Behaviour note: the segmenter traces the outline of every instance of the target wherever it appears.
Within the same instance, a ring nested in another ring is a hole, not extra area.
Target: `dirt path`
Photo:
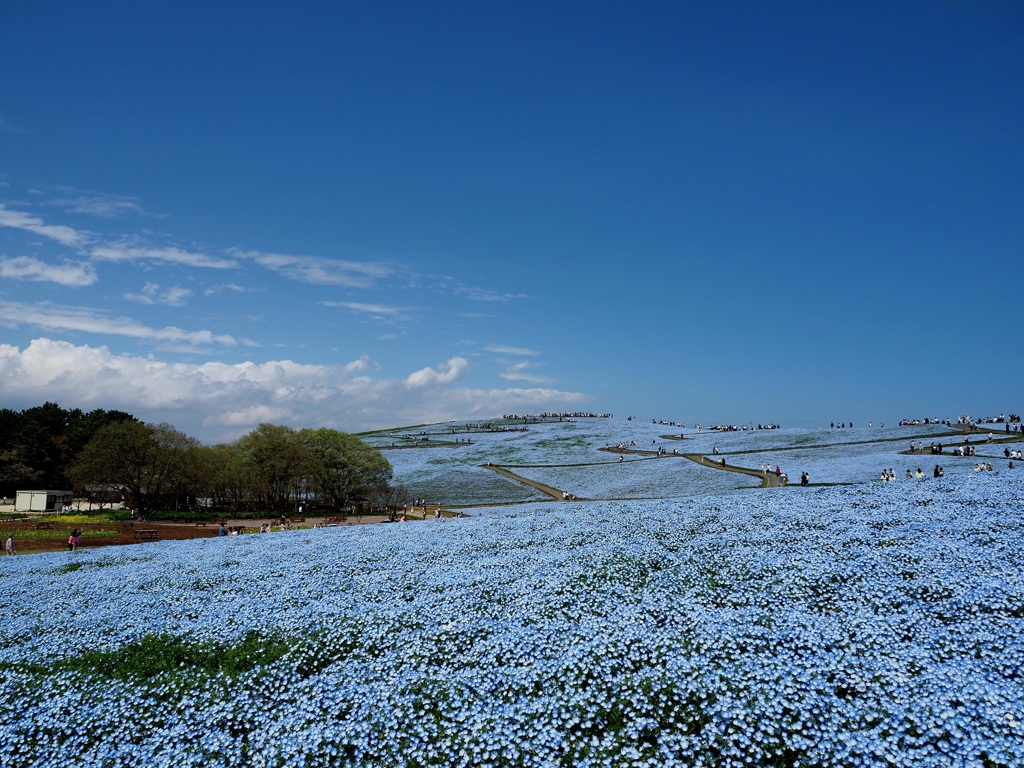
[[[998,425],[992,424],[993,425],[959,424],[955,425],[949,424],[950,428],[966,436],[975,435],[986,437],[991,434],[992,438],[989,442],[993,443],[1012,442],[1019,442],[1024,441],[1024,430],[1007,432],[1005,424],[1001,425],[1002,429],[985,427],[995,427]]]
[[[17,554],[29,554],[43,552],[68,552],[68,536],[76,527],[81,533],[78,549],[92,549],[102,547],[219,537],[219,522],[208,522],[204,524],[155,521],[88,523],[72,524],[40,516],[25,519],[0,520],[0,531],[4,542],[8,535],[12,536]],[[250,519],[228,519],[224,521],[226,529],[243,529],[247,535],[258,532],[263,522],[271,526],[270,533],[280,533],[280,518]],[[374,524],[388,522],[387,515],[347,516],[339,522],[332,522],[326,527],[341,527]],[[410,511],[407,516],[409,521],[433,520],[437,505],[428,505],[427,517],[423,517],[422,508]],[[325,522],[325,518],[309,517],[304,524],[297,525],[293,529],[314,527]],[[464,516],[459,512],[443,511],[442,516],[446,518]],[[150,534],[140,534],[139,530],[154,532]]]
[[[560,500],[583,500],[571,495],[564,491],[545,484],[534,481],[512,472],[499,466],[487,463],[484,467],[509,478],[517,482],[530,486],[555,499]]]
[[[708,460],[707,455],[687,453],[682,455],[686,458],[702,466],[739,473],[758,478],[761,482],[762,487],[782,487],[784,484],[781,479],[771,472],[766,474],[760,470],[727,464],[724,458]]]
[[[598,450],[623,455],[627,454],[641,457],[632,461],[659,458],[685,458],[705,467],[729,471],[755,477],[761,482],[761,487],[781,487],[787,484],[781,478],[770,472],[766,474],[760,470],[723,463],[725,458],[710,459],[703,454],[685,453],[668,453],[638,449],[623,449],[607,447]],[[567,492],[530,479],[497,465],[489,464],[484,467],[518,482],[530,486],[555,499],[566,500]],[[620,462],[601,462],[601,464],[616,465]],[[584,500],[570,495],[570,500]]]

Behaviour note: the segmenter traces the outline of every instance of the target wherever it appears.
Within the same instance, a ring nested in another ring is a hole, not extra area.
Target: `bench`
[[[52,529],[55,523],[46,521],[42,521],[35,524],[35,529],[40,530]]]
[[[149,529],[136,529],[135,532],[136,537],[141,541],[160,541],[159,533],[157,530]]]

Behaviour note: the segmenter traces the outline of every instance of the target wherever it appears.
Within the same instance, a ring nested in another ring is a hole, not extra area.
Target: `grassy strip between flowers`
[[[207,676],[234,679],[257,668],[274,664],[290,658],[292,671],[300,678],[309,678],[355,651],[355,643],[326,643],[323,638],[293,636],[250,631],[234,643],[195,643],[171,634],[148,634],[135,641],[112,650],[97,650],[47,663],[15,663],[10,666],[31,674],[44,675],[68,672],[141,684],[163,684],[171,677],[187,678],[194,683],[197,677]]]

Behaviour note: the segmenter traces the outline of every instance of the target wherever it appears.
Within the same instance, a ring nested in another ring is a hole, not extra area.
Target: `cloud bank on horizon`
[[[44,399],[80,408],[115,408],[130,411],[152,421],[166,420],[190,433],[212,440],[231,439],[263,422],[325,426],[354,431],[417,423],[493,417],[499,413],[579,408],[592,398],[584,393],[544,387],[486,387],[465,385],[470,362],[459,354],[435,365],[386,373],[367,353],[351,361],[326,364],[298,363],[265,350],[264,342],[208,329],[151,324],[136,315],[147,307],[188,308],[204,300],[217,303],[222,292],[244,296],[259,307],[274,290],[266,281],[281,278],[311,287],[369,289],[402,273],[402,266],[228,248],[223,253],[145,241],[154,237],[144,232],[114,242],[93,231],[48,222],[45,217],[0,203],[0,228],[23,235],[23,248],[33,255],[0,255],[0,275],[12,284],[21,283],[16,299],[0,298],[0,327],[32,337],[22,346],[0,343],[0,393],[8,403],[32,406]],[[509,362],[508,357],[540,355],[537,351],[504,344],[462,343],[495,361],[502,378],[538,384],[552,380],[521,373],[535,363]],[[422,310],[406,305],[320,300],[321,307],[342,308],[398,328]],[[108,219],[143,210],[116,197],[107,207],[98,193],[79,194],[65,187],[60,192],[88,202],[75,211]],[[95,304],[96,294],[65,293],[80,304],[56,301],[58,290],[92,288],[107,287],[111,301]],[[246,349],[240,361],[188,360],[197,356],[216,357],[239,347]],[[232,271],[234,283],[203,279],[210,272]],[[143,283],[137,291],[127,290],[134,267]],[[187,280],[190,286],[160,284],[156,279]],[[35,203],[66,210],[63,199]],[[56,250],[55,262],[39,258],[36,253]],[[460,285],[452,294],[469,295]],[[254,287],[239,286],[248,279]]]
[[[73,4],[7,3],[0,34],[0,230],[0,406],[23,409],[50,400],[67,407],[120,409],[173,425],[205,441],[229,440],[264,422],[361,430],[522,412],[586,410],[705,423],[773,422],[789,425],[1013,412],[1023,370],[1017,309],[1024,202],[1024,16],[1016,4],[623,3],[579,4],[315,3],[316,14],[283,2],[240,8],[229,2],[114,4],[85,1]],[[992,365],[971,376],[965,358]]]
[[[114,354],[106,346],[94,347],[42,338],[33,341],[24,349],[0,343],[0,371],[5,397],[39,405],[39,392],[45,392],[48,400],[84,408],[116,408],[148,416],[151,421],[168,421],[191,433],[225,441],[263,422],[301,426],[322,426],[352,431],[420,423],[491,417],[505,409],[520,413],[537,411],[539,406],[554,402],[570,409],[585,404],[586,395],[534,388],[479,389],[458,385],[469,363],[457,356],[439,365],[414,371],[401,379],[374,378],[365,373],[374,366],[363,358],[342,366],[301,364],[288,360],[273,360],[262,363],[174,363],[147,357]]]

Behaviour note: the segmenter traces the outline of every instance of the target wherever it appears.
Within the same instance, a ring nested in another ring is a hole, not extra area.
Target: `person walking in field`
[[[14,555],[16,554],[14,546],[13,537],[9,536],[6,541],[6,553],[9,555]]]

